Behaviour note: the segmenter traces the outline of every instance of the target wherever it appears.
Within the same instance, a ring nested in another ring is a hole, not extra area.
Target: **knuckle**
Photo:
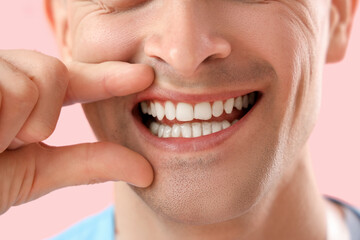
[[[30,200],[32,195],[33,195],[33,190],[36,178],[35,176],[36,172],[36,166],[35,159],[32,157],[27,157],[26,162],[24,165],[23,163],[21,168],[17,174],[17,176],[21,176],[23,177],[19,179],[19,185],[20,185],[16,193],[17,196],[15,201],[13,205],[16,206],[29,201]]]
[[[19,82],[16,87],[16,88],[7,89],[7,93],[10,94],[11,101],[12,101],[17,104],[17,106],[21,108],[23,107],[28,108],[26,107],[32,106],[36,103],[39,97],[39,91],[36,85],[31,81],[27,79],[22,80],[24,81]],[[19,77],[23,77],[24,78],[23,76],[19,76]]]
[[[44,141],[45,140],[52,134],[55,129],[55,124],[51,124],[41,119],[37,119],[35,120],[30,122],[24,126],[18,134],[19,138],[31,143]]]
[[[11,205],[10,203],[11,201],[11,192],[13,188],[10,187],[10,181],[6,179],[11,179],[13,176],[13,170],[14,168],[10,166],[6,166],[9,161],[3,157],[2,158],[2,167],[0,170],[1,181],[0,182],[0,193],[2,197],[0,199],[0,215],[7,211]],[[3,166],[5,165],[6,167]]]
[[[49,84],[58,91],[63,91],[67,88],[68,82],[68,70],[66,67],[61,61],[56,58],[43,55],[41,67],[37,70],[38,76],[39,74],[38,80],[45,84]]]
[[[6,60],[4,60],[0,55],[0,67],[3,63],[11,73],[10,77],[14,78],[9,80],[10,84],[6,85],[2,89],[2,98],[9,98],[9,101],[13,101],[21,105],[30,103],[31,104],[38,99],[39,93],[37,86],[21,71],[13,65]]]
[[[3,167],[0,170],[0,176],[2,180],[0,183],[0,195],[4,197],[0,199],[0,215],[8,210],[12,206],[18,205],[25,202],[29,199],[31,192],[32,187],[35,173],[35,161],[27,158],[25,162],[23,158],[15,158],[9,154],[2,154],[1,159]]]

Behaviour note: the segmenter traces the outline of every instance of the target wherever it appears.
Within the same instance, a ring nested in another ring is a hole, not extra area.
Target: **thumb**
[[[36,166],[32,191],[35,198],[36,198],[56,189],[68,186],[88,184],[110,181],[124,181],[139,187],[147,187],[152,183],[153,177],[153,171],[149,162],[139,154],[118,144],[105,142],[100,142],[96,143],[88,143],[70,146],[60,147],[51,147],[44,144],[33,144],[28,147],[38,148],[36,151]]]

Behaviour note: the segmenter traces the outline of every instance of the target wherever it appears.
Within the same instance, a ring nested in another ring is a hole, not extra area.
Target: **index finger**
[[[150,86],[154,79],[154,71],[150,66],[143,64],[132,64],[125,62],[113,61],[103,62],[104,63],[94,64],[75,62],[71,62],[67,64],[69,72],[69,82],[67,92],[64,101],[64,105],[68,105],[74,103],[83,103],[101,100],[116,96],[125,96],[145,89]]]

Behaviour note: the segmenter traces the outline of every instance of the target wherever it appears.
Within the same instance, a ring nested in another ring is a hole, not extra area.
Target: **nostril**
[[[160,57],[153,55],[155,56],[150,56],[153,60],[163,63],[166,61]]]
[[[208,56],[208,57],[204,59],[203,63],[205,63],[210,62],[213,58],[213,56]]]

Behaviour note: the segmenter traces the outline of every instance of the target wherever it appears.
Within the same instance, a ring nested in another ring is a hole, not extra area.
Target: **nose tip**
[[[154,37],[145,44],[145,54],[151,57],[161,60],[169,65],[179,74],[186,76],[192,76],[202,64],[208,61],[215,59],[226,58],[231,52],[231,48],[230,43],[223,38],[219,37],[202,36],[198,37],[190,35],[179,38],[165,39],[158,37]]]
[[[231,48],[229,43],[221,39],[207,39],[203,38],[202,41],[198,41],[194,46],[184,46],[181,48],[175,45],[169,52],[169,62],[176,70],[184,75],[190,75],[195,72],[201,65],[206,62],[214,59],[225,58],[230,54]]]
[[[179,73],[180,73],[185,76],[189,76],[196,71],[200,64],[200,62],[204,62],[204,57],[198,56],[197,57],[198,54],[194,52],[189,51],[189,49],[180,49],[175,47],[171,49],[170,48],[168,57],[165,61],[169,64]]]

